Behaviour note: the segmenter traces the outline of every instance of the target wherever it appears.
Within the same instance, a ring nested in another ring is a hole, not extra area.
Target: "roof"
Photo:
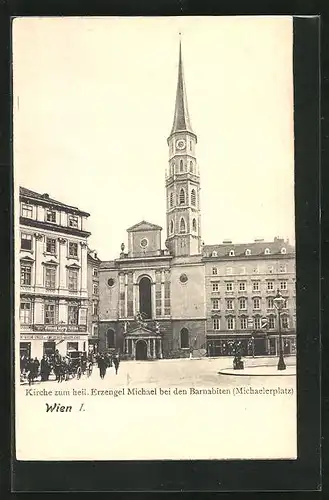
[[[176,132],[183,131],[187,131],[195,135],[192,129],[191,123],[188,110],[187,97],[185,85],[183,67],[181,45],[180,41],[179,48],[178,78],[177,84],[176,97],[174,116],[173,127],[172,125],[171,135]]]
[[[147,231],[158,230],[162,230],[162,227],[146,221],[144,220],[134,225],[127,229],[128,232],[137,231]]]
[[[274,241],[268,242],[262,241],[258,241],[250,243],[245,243],[237,244],[229,243],[210,245],[203,245],[203,253],[204,257],[213,257],[212,252],[217,252],[217,257],[232,257],[229,251],[234,250],[234,257],[240,257],[246,255],[246,250],[250,250],[250,255],[255,256],[266,255],[264,250],[269,249],[271,255],[281,254],[281,249],[286,248],[286,254],[295,254],[295,249],[293,245],[281,238],[275,238]]]
[[[31,190],[24,187],[20,187],[20,197],[24,197],[34,199],[39,201],[45,204],[54,205],[61,207],[74,212],[78,212],[81,215],[90,216],[90,214],[86,212],[81,211],[78,207],[68,205],[64,203],[49,197],[49,193],[45,193],[41,194]]]

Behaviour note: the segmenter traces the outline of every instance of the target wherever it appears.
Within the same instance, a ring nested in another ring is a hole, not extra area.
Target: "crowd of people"
[[[62,382],[74,377],[80,378],[80,376],[85,374],[90,375],[95,364],[98,366],[101,379],[105,378],[107,368],[114,366],[115,372],[117,375],[120,361],[119,353],[88,353],[76,353],[79,355],[74,357],[68,354],[62,356],[57,349],[53,354],[45,354],[40,361],[37,357],[32,358],[23,354],[20,358],[20,373],[21,383],[28,382],[29,386],[39,379],[42,382],[48,381],[53,373],[57,382]]]

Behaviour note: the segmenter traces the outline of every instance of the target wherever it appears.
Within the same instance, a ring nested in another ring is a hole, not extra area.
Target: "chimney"
[[[49,194],[48,193],[44,193],[43,196],[43,198],[48,199],[49,199]]]

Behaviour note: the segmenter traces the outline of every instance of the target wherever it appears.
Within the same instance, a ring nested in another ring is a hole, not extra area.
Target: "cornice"
[[[41,230],[39,229],[47,230],[51,231],[55,233],[60,233],[87,238],[92,234],[89,232],[85,231],[74,228],[62,226],[46,222],[47,221],[39,221],[32,219],[27,218],[20,216],[20,224],[26,226],[32,227]]]

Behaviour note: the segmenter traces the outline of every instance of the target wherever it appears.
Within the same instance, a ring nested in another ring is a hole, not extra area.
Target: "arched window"
[[[115,334],[113,329],[109,329],[106,336],[107,338],[107,348],[114,348],[115,346]]]
[[[173,207],[174,198],[173,193],[172,191],[170,194],[170,207]]]
[[[172,220],[170,222],[170,233],[171,235],[174,231],[174,224]]]
[[[180,223],[180,233],[185,233],[186,231],[186,226],[184,218],[181,218]]]
[[[281,254],[286,254],[286,248],[282,248],[281,250]]]
[[[183,188],[181,188],[180,192],[179,201],[180,199],[180,204],[183,205],[185,204],[185,192]]]
[[[193,163],[194,162],[190,161],[190,172],[193,172]]]
[[[248,248],[245,252],[246,257],[247,256],[250,256],[251,254],[251,250],[249,249]]]
[[[192,222],[192,228],[195,233],[197,230],[197,225],[195,217]]]
[[[184,171],[183,170],[183,160],[180,160],[180,172]]]
[[[234,250],[230,250],[229,255],[230,256],[234,256],[235,255]]]
[[[218,255],[217,251],[213,251],[211,256],[213,257],[217,257]]]
[[[189,334],[188,329],[184,328],[182,328],[180,332],[180,347],[183,348],[188,348],[189,346]]]
[[[264,252],[265,255],[269,255],[270,253],[270,249],[268,248],[266,248]]]
[[[192,189],[191,194],[191,203],[194,207],[196,204],[196,193],[195,189]]]

